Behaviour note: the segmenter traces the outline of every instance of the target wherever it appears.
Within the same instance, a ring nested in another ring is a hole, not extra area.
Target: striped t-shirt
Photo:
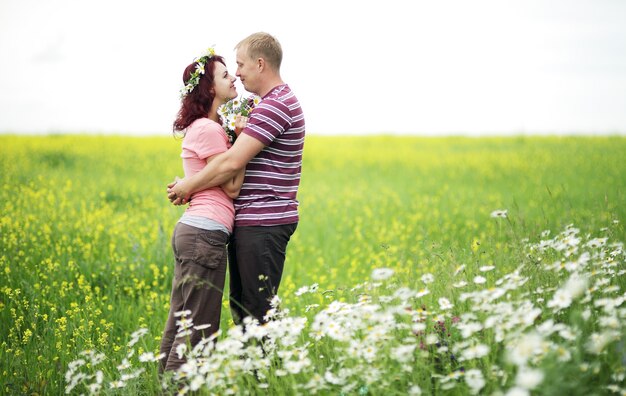
[[[246,128],[242,132],[264,143],[266,147],[248,163],[239,197],[235,201],[235,226],[268,226],[294,223],[298,221],[298,203],[296,197],[300,180],[305,130],[305,122],[300,103],[287,84],[276,87],[262,99],[250,114]]]

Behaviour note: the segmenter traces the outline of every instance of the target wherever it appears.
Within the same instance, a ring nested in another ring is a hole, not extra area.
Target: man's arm
[[[217,155],[199,172],[188,178],[183,180],[168,188],[168,197],[173,204],[180,205],[188,202],[190,196],[195,192],[219,185],[234,178],[247,164],[254,157],[265,147],[263,143],[256,139],[245,134],[241,134],[230,149],[223,153]]]
[[[223,191],[232,199],[238,198],[245,176],[245,167],[239,171],[235,177],[231,179],[220,185]]]

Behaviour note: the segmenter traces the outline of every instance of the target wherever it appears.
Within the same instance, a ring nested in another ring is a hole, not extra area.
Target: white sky
[[[212,43],[225,58],[234,75],[234,44],[254,31],[268,31],[281,41],[284,53],[282,77],[298,95],[305,112],[308,134],[374,133],[437,134],[585,133],[589,134],[626,133],[626,2],[621,0],[411,1],[302,1],[98,0],[0,0],[0,132],[23,133],[79,132],[168,135],[179,104],[178,92],[184,67]]]

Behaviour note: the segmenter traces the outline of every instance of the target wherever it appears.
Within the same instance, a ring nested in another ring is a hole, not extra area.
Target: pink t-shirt
[[[207,158],[226,151],[231,146],[226,133],[221,125],[207,118],[202,118],[194,121],[187,129],[182,145],[182,151],[183,167],[186,178],[205,168]],[[234,208],[232,199],[218,186],[209,189],[197,192],[192,195],[190,203],[185,213],[191,215],[204,217],[221,223],[232,232],[234,223]]]

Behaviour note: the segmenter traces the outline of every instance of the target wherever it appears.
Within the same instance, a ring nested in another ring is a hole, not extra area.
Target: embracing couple
[[[300,180],[305,128],[303,113],[297,98],[281,77],[282,47],[274,37],[265,33],[254,33],[235,45],[237,69],[236,73],[246,90],[262,98],[247,117],[238,117],[235,124],[236,138],[232,144],[220,118],[219,108],[238,95],[234,84],[237,78],[228,73],[225,60],[211,49],[184,70],[181,106],[173,126],[175,134],[183,134],[181,159],[186,177],[168,185],[168,197],[174,205],[190,204],[175,227],[172,239],[175,261],[170,310],[162,339],[160,352],[164,354],[160,370],[176,370],[186,361],[177,355],[177,345],[189,342],[193,346],[219,329],[223,290],[225,281],[227,257],[230,277],[230,306],[234,323],[241,324],[244,317],[250,316],[262,323],[280,284],[288,242],[296,229],[299,218],[296,196]],[[189,337],[176,337],[182,310],[186,319],[194,322]]]

